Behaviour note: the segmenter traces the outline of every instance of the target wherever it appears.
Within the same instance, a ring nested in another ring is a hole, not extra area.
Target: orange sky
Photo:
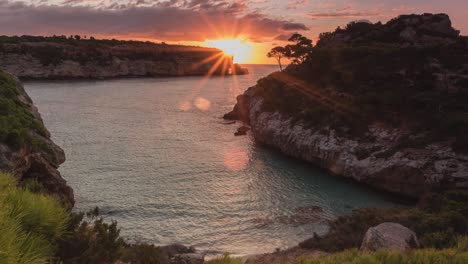
[[[452,19],[454,27],[460,30],[465,35],[468,31],[467,0],[292,0],[22,0],[0,0],[0,35],[82,35],[106,38],[130,39],[202,46],[214,46],[207,40],[228,39],[242,39],[241,44],[247,44],[249,51],[242,51],[242,56],[237,56],[236,61],[240,63],[276,63],[271,59],[266,58],[266,54],[273,46],[285,44],[285,39],[297,32],[315,40],[320,32],[332,31],[338,26],[342,26],[353,20],[386,21],[400,14],[419,13],[447,13]]]

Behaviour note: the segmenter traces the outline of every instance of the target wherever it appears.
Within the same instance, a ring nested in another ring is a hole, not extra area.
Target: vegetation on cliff
[[[468,152],[468,60],[468,42],[466,37],[458,36],[458,31],[452,29],[448,15],[401,16],[384,24],[379,23],[353,22],[343,29],[339,28],[333,32],[321,34],[320,39],[315,47],[311,47],[303,60],[297,61],[292,55],[290,45],[285,47],[283,56],[292,58],[294,62],[282,72],[273,74],[259,81],[254,94],[264,98],[264,111],[280,111],[311,125],[330,125],[344,132],[363,132],[370,123],[383,122],[386,126],[404,128],[424,136],[403,143],[420,147],[430,142],[452,140],[455,151]]]
[[[16,87],[16,82],[11,76],[6,74],[0,69],[0,141],[12,146],[17,147],[26,143],[35,146],[39,146],[41,144],[31,136],[31,132],[36,133],[43,136],[47,136],[44,126],[35,119],[33,115],[29,112],[23,102],[19,101],[19,93]]]
[[[173,61],[177,55],[188,56],[196,59],[200,59],[208,57],[212,54],[221,52],[218,50],[214,49],[189,46],[158,44],[151,42],[113,40],[75,37],[55,36],[48,37],[36,36],[0,36],[0,53],[9,54],[28,54],[40,60],[43,65],[56,65],[66,60],[76,61],[83,65],[88,63],[92,63],[103,66],[111,64],[114,58],[136,60],[141,59],[159,61]]]

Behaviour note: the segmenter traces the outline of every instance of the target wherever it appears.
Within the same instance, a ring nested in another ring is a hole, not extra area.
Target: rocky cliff
[[[317,164],[332,173],[387,191],[417,198],[431,189],[468,188],[468,82],[468,41],[452,28],[445,15],[425,15],[402,16],[386,24],[352,23],[347,28],[324,34],[307,61],[300,65],[290,65],[286,71],[273,74],[261,80],[239,97],[233,111],[224,116],[228,119],[240,119],[250,124],[253,137],[260,142],[274,147],[289,155]],[[413,42],[406,40],[408,28],[418,31]],[[437,39],[428,38],[423,35],[437,35]]]
[[[224,55],[220,50],[209,48],[194,47],[174,45],[158,44],[147,42],[85,39],[80,40],[61,37],[25,37],[0,37],[0,68],[21,78],[42,79],[87,78],[110,78],[121,77],[206,75],[247,74],[247,70],[234,63],[232,57]]]
[[[46,191],[58,197],[70,207],[74,204],[73,190],[67,185],[57,169],[61,163],[65,162],[65,155],[62,149],[51,141],[49,132],[45,128],[40,115],[37,109],[17,78],[0,70],[0,170],[11,173],[17,177],[21,183],[30,180],[34,180],[40,183],[44,187]]]

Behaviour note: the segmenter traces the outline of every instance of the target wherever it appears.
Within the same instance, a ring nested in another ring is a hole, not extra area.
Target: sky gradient
[[[319,33],[333,30],[338,26],[346,25],[350,21],[364,19],[374,22],[380,21],[385,22],[399,14],[420,13],[447,13],[451,18],[454,26],[466,35],[468,31],[467,0],[406,0],[356,0],[352,1],[336,0],[26,0],[22,1],[10,0],[0,0],[0,35],[66,35],[77,34],[102,38],[134,39],[194,45],[207,45],[207,40],[239,38],[249,43],[252,50],[250,59],[245,59],[240,63],[274,63],[264,55],[272,46],[284,44],[284,40],[293,33],[298,32],[315,40]]]

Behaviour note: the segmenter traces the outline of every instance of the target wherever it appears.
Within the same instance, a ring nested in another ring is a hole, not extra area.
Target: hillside
[[[339,28],[333,32],[321,34],[321,38],[303,63],[290,65],[285,71],[275,73],[258,81],[257,85],[248,89],[243,95],[239,96],[237,106],[224,118],[241,119],[251,125],[253,135],[257,141],[274,147],[289,155],[317,164],[333,174],[350,178],[382,190],[416,198],[431,190],[459,188],[468,188],[468,39],[452,28],[449,16],[442,14],[403,15],[384,24],[351,23],[344,29]]]
[[[27,36],[16,37],[0,36],[0,68],[20,78],[41,79],[90,78],[142,77],[206,75],[247,74],[247,70],[233,63],[233,58],[226,56],[218,49],[176,45],[158,44],[150,42],[88,39],[83,39],[78,36],[68,38],[64,36],[43,37]]]

